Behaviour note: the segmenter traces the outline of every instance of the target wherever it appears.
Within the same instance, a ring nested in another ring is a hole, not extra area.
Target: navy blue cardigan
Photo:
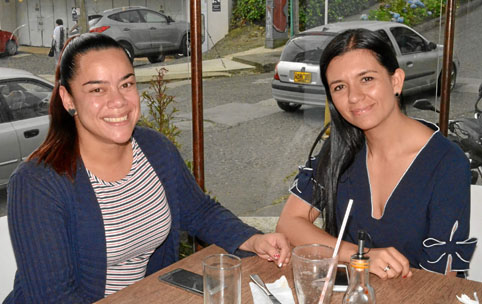
[[[83,163],[79,159],[75,179],[73,183],[65,176],[58,175],[50,166],[38,165],[32,161],[21,164],[11,177],[8,189],[8,219],[11,238],[18,268],[15,279],[14,289],[3,303],[91,303],[104,297],[106,278],[106,249],[104,227],[101,212]],[[160,179],[165,189],[172,218],[172,226],[169,236],[162,245],[155,250],[148,263],[146,276],[176,261],[178,257],[179,239],[179,231],[185,231],[208,243],[214,243],[233,254],[246,239],[259,231],[241,222],[236,216],[209,197],[199,188],[176,148],[162,135],[149,129],[135,128],[133,135]]]

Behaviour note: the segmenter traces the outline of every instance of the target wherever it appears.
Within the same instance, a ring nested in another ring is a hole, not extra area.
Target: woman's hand
[[[382,279],[387,279],[396,278],[400,276],[400,275],[404,278],[412,276],[408,259],[403,255],[399,251],[393,247],[389,247],[387,248],[372,248],[368,254],[370,258],[370,271],[378,276]]]
[[[288,264],[290,260],[291,254],[291,250],[289,242],[283,234],[279,233],[272,233],[268,234],[256,234],[244,242],[239,248],[246,251],[250,251],[256,253],[260,257],[269,261],[273,261],[280,267]]]

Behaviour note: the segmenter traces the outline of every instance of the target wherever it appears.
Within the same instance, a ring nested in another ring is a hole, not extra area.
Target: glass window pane
[[[48,106],[51,93],[51,88],[39,83],[30,81],[16,81],[14,82],[6,82],[2,84],[2,94],[10,112],[12,121],[14,121],[36,117],[46,115],[48,114]]]
[[[402,27],[391,27],[390,30],[394,36],[396,40],[402,54],[407,54],[411,53],[422,52],[425,48],[425,43],[423,39],[414,32],[406,28]]]
[[[167,23],[167,19],[163,15],[154,13],[149,11],[143,10],[139,10],[140,14],[142,15],[145,22],[150,23]]]
[[[302,36],[293,39],[289,41],[284,49],[280,60],[285,61],[301,62],[308,63],[312,63],[319,64],[320,59],[325,45],[334,37],[333,35],[313,34],[309,34],[311,35]]]

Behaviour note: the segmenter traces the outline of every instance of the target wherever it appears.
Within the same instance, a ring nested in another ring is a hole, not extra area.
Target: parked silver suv
[[[111,9],[107,10],[91,19],[89,23],[90,32],[98,32],[112,37],[122,45],[132,60],[136,57],[147,57],[151,63],[163,61],[166,54],[182,54],[186,57],[189,53],[189,23],[182,21],[175,22],[171,17],[145,7],[137,6],[135,7],[124,7]]]

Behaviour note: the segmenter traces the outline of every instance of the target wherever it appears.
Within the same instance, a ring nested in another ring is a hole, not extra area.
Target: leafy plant
[[[166,92],[167,87],[164,79],[167,69],[161,68],[155,77],[150,82],[149,90],[143,92],[141,96],[144,103],[146,103],[149,115],[141,115],[138,125],[147,127],[155,130],[163,134],[178,148],[180,148],[177,138],[181,132],[173,122],[174,114],[179,111],[174,106],[175,101],[174,96],[168,95]],[[194,253],[193,238],[186,233],[181,233],[180,237],[179,256],[181,259]],[[186,164],[191,171],[192,168],[192,161],[186,161]]]
[[[387,0],[380,4],[378,9],[369,11],[368,19],[372,20],[387,21],[392,21],[407,24],[405,25],[413,26],[421,23],[428,19],[436,18],[440,16],[441,11],[445,11],[445,4],[438,0]]]
[[[177,138],[181,131],[174,125],[173,120],[174,114],[179,111],[174,107],[168,109],[175,101],[173,96],[166,94],[167,85],[164,79],[167,69],[162,68],[157,71],[158,73],[150,82],[149,91],[144,91],[141,96],[143,101],[147,104],[149,116],[142,114],[138,123],[138,125],[147,127],[156,130],[164,135],[178,148],[180,148],[180,144],[178,143]]]
[[[266,12],[266,0],[238,0],[233,11],[233,23],[238,26],[247,23],[251,23],[260,24],[264,23]]]
[[[325,0],[299,0],[300,10],[300,30],[308,29],[317,26],[324,25],[325,13]],[[361,10],[367,8],[375,2],[374,0],[329,0],[328,21],[330,23],[341,21],[346,17],[357,13]]]

